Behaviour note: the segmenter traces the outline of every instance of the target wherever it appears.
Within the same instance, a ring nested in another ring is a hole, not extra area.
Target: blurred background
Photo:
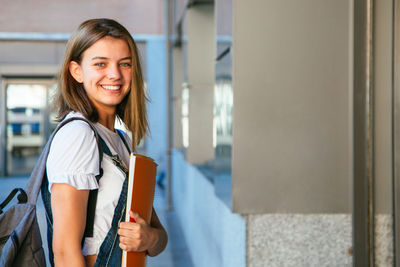
[[[247,0],[85,0],[0,0],[0,202],[15,186],[23,187],[47,139],[56,125],[51,107],[52,97],[56,89],[56,77],[70,33],[83,21],[90,18],[107,17],[119,21],[131,32],[138,45],[149,99],[148,112],[151,134],[143,140],[138,151],[156,159],[158,167],[155,207],[171,238],[167,248],[160,256],[149,259],[148,266],[244,267],[267,266],[400,266],[400,222],[400,104],[399,61],[400,0]]]

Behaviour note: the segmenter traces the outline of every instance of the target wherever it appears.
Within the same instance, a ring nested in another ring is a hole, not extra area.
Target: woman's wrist
[[[151,231],[151,244],[149,248],[147,249],[146,253],[150,256],[155,256],[160,252],[157,252],[159,245],[160,238],[161,232],[161,230],[156,228],[153,228],[152,226]]]

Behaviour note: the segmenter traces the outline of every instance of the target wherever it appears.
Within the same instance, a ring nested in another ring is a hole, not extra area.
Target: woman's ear
[[[69,64],[69,70],[74,79],[79,83],[82,83],[83,81],[82,74],[82,70],[80,65],[75,61],[71,61]]]

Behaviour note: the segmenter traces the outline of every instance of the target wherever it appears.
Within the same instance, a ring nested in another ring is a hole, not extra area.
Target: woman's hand
[[[136,213],[130,210],[130,217],[134,219],[135,222],[121,222],[119,228],[118,233],[120,236],[120,242],[119,246],[126,251],[137,251],[135,252],[145,251],[155,246],[157,242],[158,238],[156,230],[146,223],[146,221]]]
[[[129,252],[132,251],[140,252],[141,251],[146,251],[149,256],[155,256],[162,252],[165,248],[167,243],[168,238],[167,234],[165,230],[161,224],[156,213],[153,207],[151,220],[150,225],[142,218],[136,213],[130,211],[130,217],[134,219],[135,222],[121,222],[119,228],[118,233],[120,236],[120,242],[119,246],[124,250]]]

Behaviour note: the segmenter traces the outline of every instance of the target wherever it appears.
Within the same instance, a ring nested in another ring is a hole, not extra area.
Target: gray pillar
[[[329,0],[283,1],[275,0],[246,2],[238,0],[234,2],[233,43],[233,88],[234,92],[233,151],[233,210],[243,213],[282,212],[305,213],[350,213],[351,197],[351,136],[350,65],[350,40],[351,21],[348,1]]]
[[[183,147],[182,130],[182,85],[184,81],[183,59],[183,52],[181,48],[175,48],[173,51],[173,76],[174,74],[173,81],[173,88],[174,94],[173,98],[174,108],[174,135],[173,146],[175,149],[179,149]]]
[[[187,46],[187,78],[189,86],[189,145],[186,156],[189,163],[200,164],[213,159],[214,158],[213,137],[213,116],[214,88],[215,48],[214,5],[200,5],[194,6],[188,9],[186,14],[188,43]]]
[[[392,116],[393,107],[392,103],[393,97],[392,77],[393,73],[393,67],[392,63],[393,57],[393,1],[374,1],[374,57],[373,61],[374,75],[374,136],[374,204],[375,208],[374,229],[374,249],[375,257],[374,262],[376,266],[393,266],[394,255],[393,254],[393,204],[393,150],[394,146],[392,135],[394,129],[392,123],[392,119],[398,122],[398,118]],[[399,28],[395,28],[394,32],[398,32]],[[393,136],[395,139],[399,137]]]
[[[305,0],[301,1],[259,0],[233,0],[233,135],[232,194],[233,212],[248,214],[246,222],[246,248],[247,266],[325,266],[329,265],[348,266],[352,264],[351,248],[352,244],[351,211],[352,157],[352,81],[351,50],[352,18],[351,2],[344,0]]]
[[[3,84],[3,80],[1,74],[0,76],[0,176],[4,176],[6,172],[6,119],[6,112],[5,85]]]

